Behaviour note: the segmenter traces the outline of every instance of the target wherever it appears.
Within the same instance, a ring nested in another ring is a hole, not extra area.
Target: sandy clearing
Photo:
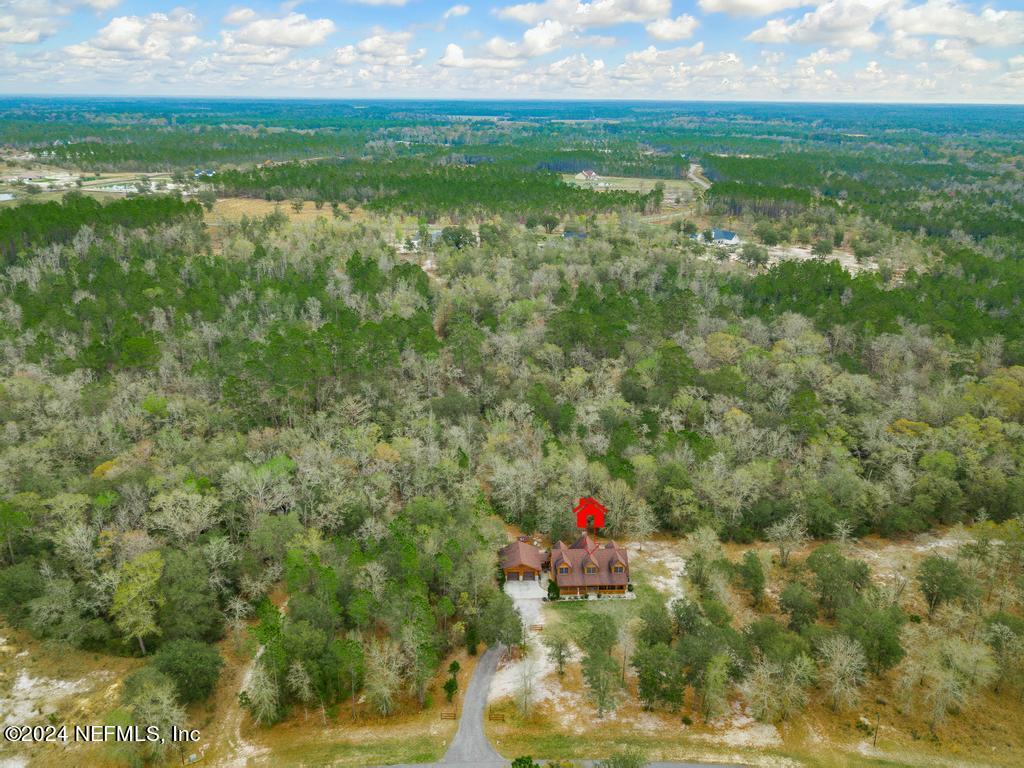
[[[958,526],[943,532],[928,532],[919,534],[909,541],[888,540],[875,537],[868,537],[850,543],[845,554],[866,561],[870,566],[873,580],[883,584],[891,582],[899,576],[909,574],[912,567],[921,556],[932,554],[952,555],[964,543],[970,539],[966,530]]]
[[[666,603],[686,596],[686,587],[684,581],[686,573],[686,559],[681,550],[682,540],[673,542],[657,541],[645,541],[637,548],[631,549],[630,553],[634,566],[646,572],[648,581],[653,588],[666,595]]]
[[[833,261],[837,262],[853,275],[861,271],[877,271],[878,267],[877,263],[871,262],[859,262],[851,252],[840,250],[835,250],[827,256],[821,257],[812,254],[810,246],[767,246],[769,256],[768,265],[773,266],[783,261],[809,261],[816,260]]]
[[[759,748],[776,747],[782,745],[782,739],[776,725],[758,722],[746,711],[740,701],[733,701],[730,713],[711,722],[717,733],[708,736],[709,740],[725,743],[735,747]],[[703,736],[697,733],[697,739]]]
[[[42,677],[33,677],[22,668],[15,679],[8,696],[0,700],[0,726],[29,724],[39,717],[45,716],[58,711],[60,703],[71,696],[81,692],[90,686],[86,679],[73,681]]]

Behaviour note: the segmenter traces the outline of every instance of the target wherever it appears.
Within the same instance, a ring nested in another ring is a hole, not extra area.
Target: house
[[[522,536],[499,551],[500,566],[504,574],[506,581],[539,581],[545,558],[544,555],[538,547],[527,541],[526,536]]]
[[[564,230],[562,234],[563,239],[572,240],[582,240],[587,238],[587,233],[574,230]]]
[[[612,541],[602,545],[585,532],[570,547],[560,541],[552,548],[550,557],[551,577],[557,585],[561,597],[585,597],[591,595],[624,595],[630,588],[628,556],[626,550]]]
[[[712,229],[712,242],[717,245],[728,245],[726,246],[737,245],[740,243],[740,239],[737,234],[729,230],[717,229]]]
[[[588,169],[582,171],[574,176],[575,180],[580,181],[596,181],[601,178],[595,171]]]

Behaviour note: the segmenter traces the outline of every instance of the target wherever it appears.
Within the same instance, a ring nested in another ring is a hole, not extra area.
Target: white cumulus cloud
[[[443,56],[438,60],[438,64],[443,67],[461,69],[511,69],[520,66],[522,62],[516,59],[496,58],[466,57],[462,48],[456,44],[452,43],[447,45]]]
[[[981,72],[998,68],[998,63],[982,58],[976,55],[970,45],[961,40],[943,38],[935,41],[932,51],[936,58],[950,63],[959,68],[972,72]]]
[[[525,31],[521,43],[512,42],[500,37],[491,38],[485,45],[488,52],[494,56],[504,58],[530,58],[543,55],[558,49],[568,30],[561,22],[553,20],[547,20]]]
[[[322,44],[328,36],[335,31],[335,23],[328,18],[310,19],[304,14],[293,12],[282,18],[262,18],[249,21],[239,28],[234,37],[238,42],[254,45],[279,46],[291,48],[307,47]]]
[[[699,0],[699,5],[702,10],[708,13],[724,13],[734,16],[762,16],[793,8],[815,4],[807,0]]]
[[[528,24],[536,24],[547,19],[554,19],[577,27],[606,26],[624,23],[640,23],[667,17],[671,11],[671,0],[595,0],[588,2],[573,0],[545,0],[545,2],[532,2],[504,7],[495,11],[499,18],[513,20]]]
[[[657,20],[646,25],[645,29],[651,37],[662,41],[681,40],[691,37],[699,25],[699,21],[693,16],[683,14],[674,19],[666,18]]]
[[[880,13],[891,0],[829,0],[793,22],[782,19],[770,19],[764,26],[751,33],[746,39],[754,42],[779,44],[788,43],[830,44],[858,48],[870,48],[876,46],[882,38],[872,28]]]
[[[377,33],[360,41],[354,48],[361,59],[370,63],[392,67],[404,67],[412,64],[425,56],[425,49],[419,49],[415,51],[409,51],[407,45],[412,38],[412,33],[406,32],[400,32],[378,31]]]
[[[851,51],[848,49],[830,50],[826,48],[821,48],[805,57],[798,60],[798,65],[811,66],[829,65],[848,62],[851,57]]]
[[[252,8],[244,7],[234,9],[223,17],[223,23],[231,25],[239,25],[255,19],[258,16]]]
[[[192,13],[180,8],[167,13],[152,13],[144,17],[136,16],[125,16],[115,17],[90,40],[79,44],[67,46],[64,50],[74,57],[87,60],[101,58],[106,54],[116,54],[112,60],[123,59],[168,60],[179,57],[197,48],[203,43],[196,34],[200,27],[199,21]]]
[[[98,12],[112,9],[119,4],[121,0],[1,0],[0,5],[0,44],[11,44],[28,45],[38,43],[56,34],[60,26],[60,20],[80,8],[86,8]]]
[[[886,23],[890,29],[910,35],[935,35],[951,38],[963,38],[980,45],[1003,46],[1024,46],[1024,12],[999,10],[989,7],[985,8],[978,14],[972,13],[969,8],[953,0],[928,0],[922,4],[914,6],[899,5],[886,14]]]

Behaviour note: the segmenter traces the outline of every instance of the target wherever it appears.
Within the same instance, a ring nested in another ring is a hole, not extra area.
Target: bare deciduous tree
[[[808,539],[805,521],[801,515],[793,514],[767,528],[767,539],[775,544],[779,553],[780,563],[783,567],[787,566],[792,551],[802,546]]]
[[[392,641],[381,639],[371,642],[367,649],[366,672],[366,692],[368,700],[380,714],[387,715],[393,711],[396,703],[395,698],[401,679],[401,670],[402,656],[398,645]]]
[[[821,644],[820,653],[822,663],[821,680],[831,701],[833,711],[851,708],[856,705],[859,698],[859,687],[863,684],[867,662],[863,649],[858,642],[844,635],[838,634],[828,638]]]

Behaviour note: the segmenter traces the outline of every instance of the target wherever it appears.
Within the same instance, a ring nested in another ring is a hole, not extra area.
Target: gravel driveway
[[[462,768],[506,768],[510,761],[504,759],[492,747],[484,732],[484,719],[489,687],[503,649],[499,646],[489,649],[480,657],[464,697],[458,729],[452,742],[443,758],[437,764],[405,765],[393,766],[393,768],[430,768],[434,765]]]
[[[438,765],[465,767],[478,766],[482,768],[504,768],[508,762],[499,755],[490,743],[484,732],[484,721],[488,692],[500,656],[504,648],[500,647],[490,648],[481,656],[464,697],[458,729],[448,750]]]
[[[544,619],[542,609],[543,602],[546,596],[547,580],[543,579],[538,581],[505,581],[504,590],[512,599],[521,617],[524,626],[528,631],[531,626],[544,624]]]

